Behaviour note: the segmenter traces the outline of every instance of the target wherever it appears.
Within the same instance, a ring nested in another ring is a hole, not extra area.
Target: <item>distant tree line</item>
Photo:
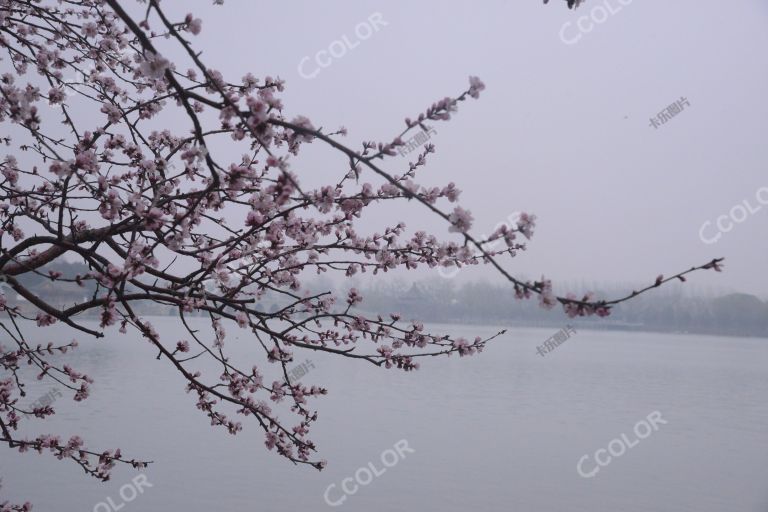
[[[634,301],[615,306],[610,317],[600,320],[576,318],[571,320],[561,311],[546,311],[527,301],[514,301],[514,290],[484,282],[475,282],[458,285],[451,281],[440,279],[397,284],[375,285],[362,289],[365,300],[361,307],[365,309],[400,311],[406,318],[432,322],[540,326],[552,326],[574,321],[582,325],[602,329],[618,329],[768,337],[768,303],[753,295],[741,293],[733,293],[710,297],[690,295],[674,289],[656,294],[652,298],[639,297]],[[608,289],[597,291],[601,295],[624,293],[628,290]]]
[[[514,289],[485,282],[456,283],[445,279],[426,279],[414,282],[389,281],[361,287],[364,300],[357,308],[366,311],[388,311],[399,312],[408,320],[414,319],[426,322],[539,326],[558,326],[567,321],[599,329],[618,329],[768,337],[768,303],[753,295],[741,293],[732,293],[719,296],[692,295],[683,293],[683,288],[661,291],[653,296],[641,296],[633,301],[617,305],[609,318],[597,320],[586,318],[569,319],[561,310],[550,311],[540,308],[535,302],[515,300]],[[78,303],[83,295],[92,295],[95,291],[95,281],[85,280],[80,288],[71,281],[77,276],[85,277],[90,270],[83,264],[58,261],[45,266],[39,273],[31,273],[20,276],[20,281],[31,290],[59,289],[61,297],[71,295],[70,304]],[[278,311],[284,302],[279,295],[264,293],[262,297],[262,308],[270,312]],[[328,279],[319,279],[307,288],[321,290],[331,290],[336,287]],[[624,294],[629,290],[614,285],[598,291],[601,296]],[[61,273],[61,278],[54,284],[48,276],[49,272]],[[165,310],[154,309],[157,314],[168,314]],[[71,286],[63,285],[68,280]]]

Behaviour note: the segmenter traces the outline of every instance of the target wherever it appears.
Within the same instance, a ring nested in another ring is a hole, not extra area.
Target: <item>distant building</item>
[[[410,289],[399,297],[395,303],[396,310],[402,314],[404,319],[409,320],[418,317],[420,312],[423,312],[426,306],[433,303],[433,301],[423,286],[418,283],[413,283]]]
[[[80,286],[74,282],[50,281],[34,287],[31,291],[50,305],[61,310],[66,309],[75,305],[89,300],[86,288]]]

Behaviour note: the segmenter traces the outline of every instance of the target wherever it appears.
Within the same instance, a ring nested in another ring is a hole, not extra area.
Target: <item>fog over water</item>
[[[264,449],[262,432],[252,423],[234,438],[210,427],[208,418],[194,408],[194,398],[184,393],[182,380],[169,365],[154,360],[152,348],[137,336],[113,334],[102,342],[87,342],[66,361],[96,379],[93,396],[79,405],[63,399],[54,404],[59,413],[37,429],[82,435],[96,446],[120,446],[128,454],[151,457],[155,461],[144,473],[152,486],[123,509],[144,512],[230,510],[339,510],[373,512],[413,509],[458,512],[471,508],[484,511],[589,512],[597,511],[712,512],[733,511],[762,512],[768,509],[765,467],[768,456],[768,374],[767,340],[579,331],[544,357],[535,350],[559,329],[515,329],[490,343],[484,354],[473,357],[429,360],[419,372],[386,371],[356,361],[310,354],[311,366],[301,383],[326,385],[330,394],[313,402],[321,412],[312,436],[330,465],[322,472],[296,467]],[[103,485],[73,470],[70,464],[31,454],[4,453],[0,463],[6,497],[34,500],[36,512],[89,511],[109,497],[120,506],[120,489],[137,476],[133,470],[118,467],[111,482]],[[329,501],[336,502],[344,496],[340,483],[370,463],[380,475],[333,508],[323,498],[330,484]],[[228,344],[235,362],[250,361],[259,353],[251,338],[235,332]],[[468,336],[494,334],[498,327],[435,325],[435,331]],[[383,465],[381,454],[403,439],[409,448],[392,468]],[[648,436],[644,426],[634,428],[656,410],[664,421]],[[175,335],[175,319],[153,318],[161,336]],[[601,468],[594,459],[607,460],[600,448],[620,454],[623,433],[628,441],[625,452]],[[40,385],[30,392],[30,401],[49,390],[50,385]]]

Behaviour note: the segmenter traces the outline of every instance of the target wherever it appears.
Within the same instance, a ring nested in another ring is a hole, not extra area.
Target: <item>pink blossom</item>
[[[476,99],[479,98],[479,93],[485,89],[485,85],[478,77],[474,76],[470,76],[469,80],[470,82],[470,86],[469,93],[471,97]]]
[[[186,15],[185,20],[186,25],[187,23],[187,28],[192,34],[197,35],[201,32],[202,26],[202,20],[198,18],[194,18],[191,13]]]
[[[521,213],[517,223],[518,230],[529,240],[533,235],[533,229],[535,226],[535,222],[536,216],[527,214],[526,212]]]
[[[238,325],[240,328],[244,328],[248,326],[249,322],[248,315],[244,312],[240,311],[242,312],[237,313],[236,317],[236,321]]]
[[[139,65],[139,73],[144,77],[157,80],[163,78],[166,72],[170,67],[170,62],[160,54],[155,54],[148,52]]]
[[[122,116],[122,115],[119,109],[116,105],[109,103],[104,103],[101,108],[101,112],[107,114],[108,121],[114,124],[119,122]]]
[[[60,104],[65,100],[66,96],[63,90],[59,87],[52,87],[48,93],[48,99],[50,104],[53,105]]]
[[[357,304],[362,302],[363,298],[355,288],[349,289],[347,303],[351,306],[353,306]]]
[[[471,228],[473,218],[470,212],[462,208],[457,206],[449,216],[449,220],[451,223],[450,232],[467,233]]]
[[[74,163],[76,167],[85,171],[93,173],[98,172],[99,166],[95,152],[93,150],[89,150],[77,154]]]
[[[474,354],[475,350],[474,346],[470,345],[468,341],[464,338],[457,338],[452,344],[454,349],[459,353],[460,357],[468,356]]]
[[[98,31],[98,27],[95,23],[91,22],[87,22],[82,25],[82,29],[83,33],[86,37],[93,38],[97,37]]]
[[[307,117],[303,116],[297,116],[292,120],[292,124],[296,125],[296,126],[305,130],[314,131],[315,129],[312,123]],[[297,131],[292,134],[291,137],[292,144],[304,142],[311,142],[313,138],[312,134],[301,131],[302,132]]]
[[[52,325],[56,322],[55,318],[49,314],[41,312],[39,312],[36,317],[36,322],[39,327],[43,327]]]
[[[542,277],[541,282],[539,293],[539,300],[542,307],[546,309],[550,309],[554,307],[557,303],[557,299],[553,292],[552,288],[552,284],[551,280]]]

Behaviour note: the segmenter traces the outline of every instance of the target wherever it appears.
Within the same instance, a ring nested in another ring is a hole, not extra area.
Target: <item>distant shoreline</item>
[[[560,317],[556,320],[540,322],[534,322],[518,320],[510,320],[506,322],[499,319],[488,319],[472,321],[464,318],[456,320],[447,319],[411,318],[402,317],[404,321],[416,320],[428,324],[461,325],[473,326],[478,325],[494,326],[502,329],[507,328],[520,328],[561,329],[567,324],[573,325],[577,328],[598,331],[631,332],[657,334],[687,335],[721,337],[733,337],[755,339],[762,339],[768,341],[768,337],[750,333],[700,330],[676,330],[644,325],[619,324],[609,321],[584,321],[578,318]],[[377,314],[376,312],[360,310],[360,313],[367,315]]]

